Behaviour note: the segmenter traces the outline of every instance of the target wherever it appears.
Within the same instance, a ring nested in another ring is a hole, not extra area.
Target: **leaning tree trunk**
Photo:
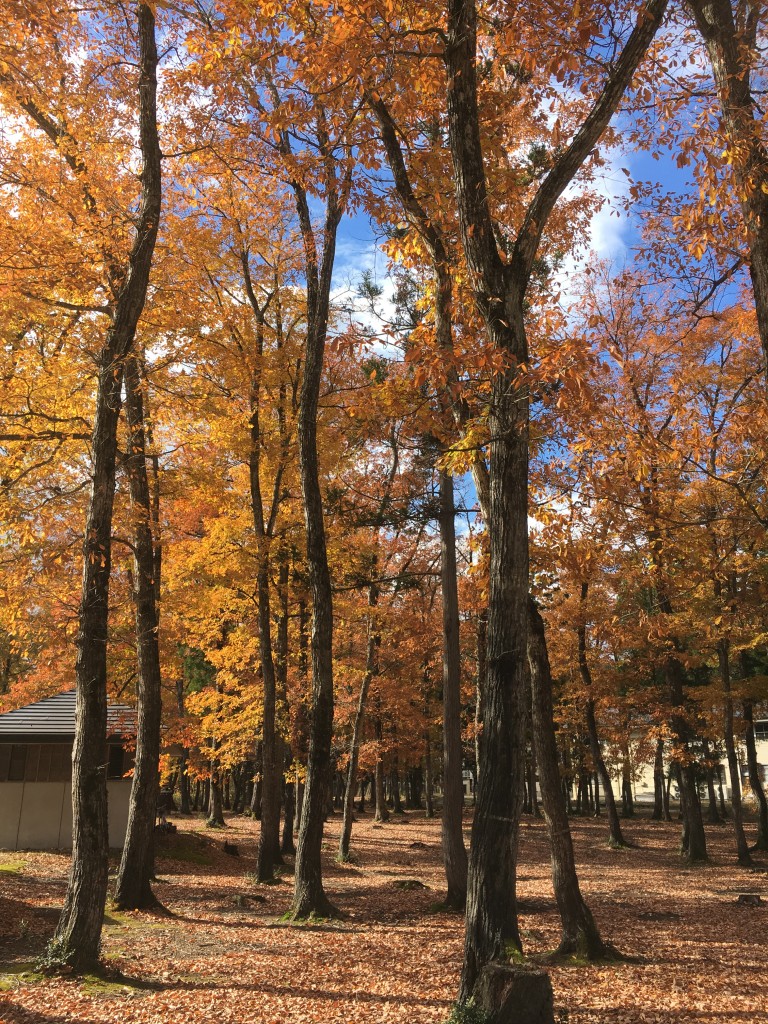
[[[134,556],[135,608],[138,654],[138,718],[135,765],[131,789],[127,832],[115,888],[115,903],[120,908],[133,909],[155,905],[157,901],[150,884],[154,873],[154,831],[159,785],[160,734],[162,709],[160,660],[158,636],[159,620],[156,600],[157,590],[155,578],[156,563],[151,524],[150,490],[147,472],[142,381],[137,359],[129,356],[125,365],[126,411],[130,430],[128,455],[126,461],[134,514],[136,518]]]
[[[452,477],[446,471],[440,471],[439,483],[440,497],[441,576],[443,607],[443,801],[441,827],[443,858],[447,884],[446,906],[462,911],[466,902],[467,882],[467,857],[463,836],[464,787],[463,782],[463,753],[461,733],[461,682],[458,591],[457,580],[455,526],[454,489]]]
[[[112,514],[114,501],[117,436],[124,359],[133,345],[137,324],[144,307],[161,208],[161,156],[157,132],[156,99],[157,52],[153,9],[147,2],[137,3],[139,47],[140,146],[142,151],[141,206],[127,270],[117,293],[112,322],[99,357],[96,407],[92,439],[92,482],[83,548],[84,562],[76,661],[76,732],[73,750],[73,842],[71,866],[63,910],[50,946],[52,957],[82,971],[97,963],[107,887],[108,859],[107,793],[104,760],[107,720],[107,656]]]
[[[734,738],[734,726],[733,703],[731,692],[729,649],[727,640],[722,640],[718,645],[718,655],[721,679],[725,697],[724,720],[724,738],[731,784],[731,804],[733,811],[734,826],[738,863],[748,867],[752,862],[744,829],[740,773],[738,758]]]
[[[580,892],[571,835],[562,792],[553,718],[551,674],[547,651],[544,623],[533,599],[529,599],[529,615],[528,656],[531,677],[532,721],[544,813],[550,839],[553,885],[562,924],[562,933],[557,955],[576,955],[592,959],[604,957],[606,949],[592,915]]]

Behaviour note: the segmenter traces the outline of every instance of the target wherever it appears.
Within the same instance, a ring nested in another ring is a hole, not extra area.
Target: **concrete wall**
[[[72,844],[71,784],[67,782],[0,782],[0,849],[70,849]],[[122,848],[127,825],[131,779],[114,779],[107,782],[108,795],[109,846],[113,848]]]
[[[642,803],[653,803],[654,793],[653,763],[647,762],[634,765],[634,772],[633,791],[636,800]],[[764,769],[768,766],[768,739],[756,739],[757,760]],[[731,783],[727,760],[723,752],[721,760],[724,770],[724,786],[726,798],[730,799]],[[737,744],[737,752],[739,760],[741,766],[747,766],[746,751],[743,746]],[[614,795],[620,800],[621,788],[621,778],[614,776],[613,783]],[[752,798],[747,790],[748,780],[744,779],[744,795],[748,805]],[[677,790],[673,782],[673,793]],[[665,760],[665,771],[668,766]]]

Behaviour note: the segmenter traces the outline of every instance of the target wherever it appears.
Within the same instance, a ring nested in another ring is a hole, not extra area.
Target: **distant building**
[[[0,715],[0,849],[68,849],[72,846],[71,761],[75,732],[75,691],[71,690],[7,713]],[[107,734],[104,747],[104,761],[108,790],[109,846],[122,848],[126,833],[131,780],[124,775],[132,766],[132,757],[124,749],[124,739],[135,734],[135,711],[127,705],[109,705]]]

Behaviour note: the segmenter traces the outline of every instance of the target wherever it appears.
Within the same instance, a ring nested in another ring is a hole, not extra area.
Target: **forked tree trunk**
[[[118,424],[124,359],[133,345],[137,324],[144,307],[161,208],[161,160],[156,118],[157,64],[153,7],[143,1],[136,6],[139,43],[139,137],[143,163],[141,178],[141,208],[127,267],[120,281],[112,274],[117,291],[112,320],[99,358],[95,417],[92,438],[92,482],[83,546],[84,564],[76,659],[76,732],[73,750],[73,844],[71,865],[64,905],[50,948],[51,957],[82,971],[97,963],[107,887],[108,857],[107,794],[104,761],[107,720],[107,653],[111,540]],[[82,172],[76,153],[68,153],[64,158],[75,162]],[[94,212],[95,202],[91,197],[88,212]],[[53,143],[58,147],[61,140],[54,133]]]
[[[533,599],[529,599],[529,614],[528,655],[531,678],[532,720],[543,806],[551,846],[553,886],[562,924],[562,934],[557,953],[561,955],[574,954],[591,959],[605,956],[606,949],[592,915],[580,892],[571,835],[561,789],[557,748],[554,731],[551,676],[546,644],[544,623]]]
[[[768,193],[768,154],[760,128],[763,116],[758,96],[752,92],[752,74],[756,64],[753,55],[759,45],[757,33],[762,30],[759,8],[747,7],[748,13],[744,19],[734,17],[734,6],[741,12],[741,4],[733,5],[731,0],[686,0],[707,49],[722,114],[722,126],[727,137],[729,161],[735,180],[749,251],[749,266],[754,295],[756,319],[764,356],[764,364],[768,366]]]
[[[135,525],[134,570],[134,595],[138,661],[138,714],[135,765],[131,788],[127,832],[116,883],[115,902],[118,907],[128,909],[151,906],[157,903],[150,884],[154,873],[154,829],[159,789],[160,730],[162,709],[161,690],[161,672],[158,636],[159,620],[156,599],[157,590],[155,578],[156,564],[151,524],[150,490],[147,472],[142,381],[137,358],[130,356],[125,365],[126,409],[129,427],[129,450],[126,461]]]
[[[517,369],[529,362],[523,309],[540,240],[553,208],[603,134],[653,37],[666,7],[666,0],[648,0],[619,57],[613,62],[602,91],[572,141],[558,154],[529,206],[511,253],[502,258],[497,246],[482,149],[477,76],[477,8],[473,0],[448,0],[444,52],[447,76],[446,107],[460,234],[478,309],[493,348],[504,360],[504,368],[492,378],[488,419],[490,438],[490,492],[487,524],[490,542],[488,644],[477,804],[471,839],[464,955],[459,1001],[465,1004],[474,993],[483,968],[495,960],[507,960],[511,948],[521,949],[515,890],[518,828],[522,801],[528,617],[528,448],[529,392]]]

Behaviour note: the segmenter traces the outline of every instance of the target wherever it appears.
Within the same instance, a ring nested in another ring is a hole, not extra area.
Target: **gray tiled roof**
[[[40,736],[69,738],[75,735],[75,711],[76,697],[75,690],[70,690],[15,710],[0,715],[0,741],[28,737],[32,739]],[[136,731],[136,710],[126,705],[108,704],[108,735],[130,733]]]

